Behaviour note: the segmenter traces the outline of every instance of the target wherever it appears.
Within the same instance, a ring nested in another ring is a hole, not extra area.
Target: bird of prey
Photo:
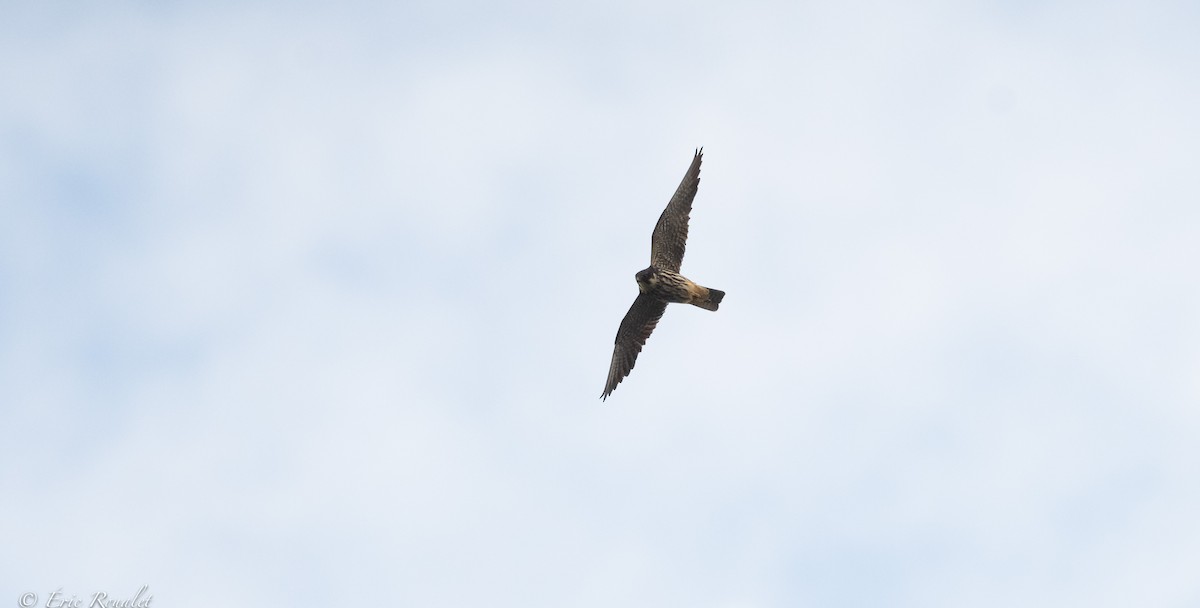
[[[696,151],[692,162],[676,191],[657,222],[652,235],[650,266],[635,275],[639,290],[639,294],[619,326],[607,380],[601,397],[604,401],[631,371],[642,348],[664,313],[668,303],[687,303],[711,311],[716,311],[726,292],[701,286],[679,274],[685,250],[690,212],[698,187],[702,153],[701,148]]]

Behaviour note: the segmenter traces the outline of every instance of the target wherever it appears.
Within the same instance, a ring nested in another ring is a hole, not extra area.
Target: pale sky
[[[1200,606],[1200,36],[1200,8],[1188,2],[766,2],[187,2],[6,3],[0,29],[0,603],[45,606],[50,594],[131,596],[147,584],[155,606],[822,607]],[[634,274],[648,264],[650,231],[699,145],[706,153],[683,273],[728,293],[718,313],[672,305],[629,376],[606,403],[600,400],[617,325],[637,292]]]

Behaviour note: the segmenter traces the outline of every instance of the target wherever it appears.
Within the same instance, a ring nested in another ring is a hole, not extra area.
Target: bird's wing
[[[643,346],[661,318],[666,308],[667,303],[644,294],[639,294],[622,321],[616,336],[614,349],[607,380],[601,400],[606,399],[623,379],[630,373]]]
[[[652,235],[652,245],[651,264],[658,267],[679,272],[685,250],[688,233],[688,223],[693,200],[698,190],[700,168],[702,160],[702,147],[695,152],[694,159],[677,189],[658,221]]]

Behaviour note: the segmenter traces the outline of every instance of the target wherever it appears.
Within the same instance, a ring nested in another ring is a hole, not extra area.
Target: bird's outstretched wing
[[[622,321],[616,336],[614,349],[607,380],[601,400],[606,399],[623,379],[630,373],[643,346],[661,318],[666,308],[667,303],[644,294],[639,294]]]
[[[696,151],[691,165],[658,221],[652,235],[651,264],[657,267],[679,272],[685,250],[688,233],[688,223],[693,200],[697,192],[703,151],[701,147]]]

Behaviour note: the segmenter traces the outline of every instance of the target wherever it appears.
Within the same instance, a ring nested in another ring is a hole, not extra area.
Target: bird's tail
[[[716,311],[725,296],[725,292],[723,291],[711,288],[703,288],[704,290],[698,298],[693,299],[690,303],[694,305],[710,311]]]

